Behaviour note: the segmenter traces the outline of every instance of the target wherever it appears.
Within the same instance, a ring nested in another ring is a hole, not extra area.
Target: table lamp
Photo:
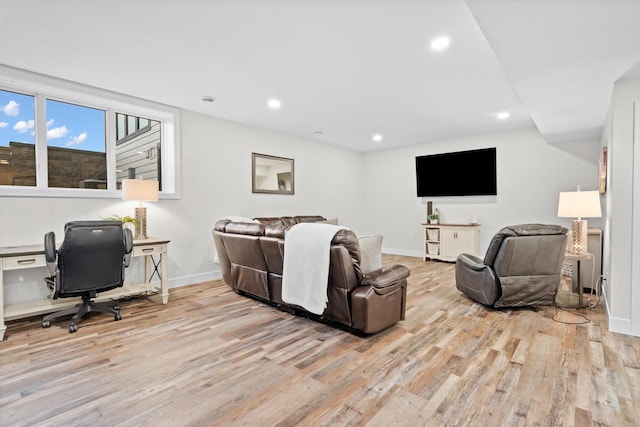
[[[581,218],[593,218],[602,216],[600,201],[599,191],[580,191],[579,185],[577,191],[573,192],[560,192],[559,196],[558,211],[558,217],[564,217],[577,218],[572,221],[572,227],[571,231],[572,237],[571,244],[569,250],[570,254],[581,255],[587,253],[587,221]]]
[[[157,180],[129,179],[122,179],[122,199],[126,201],[139,201],[140,203],[139,207],[135,207],[136,229],[135,239],[147,239],[147,229],[146,208],[142,206],[142,201],[158,201],[159,197],[158,192],[159,184]]]

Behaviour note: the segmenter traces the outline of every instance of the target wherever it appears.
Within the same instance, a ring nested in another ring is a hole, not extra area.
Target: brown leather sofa
[[[552,305],[561,280],[561,270],[566,250],[567,229],[559,225],[535,224],[521,224],[503,228],[493,238],[483,259],[467,254],[459,255],[456,262],[456,285],[458,289],[472,299],[485,305],[496,307],[516,307],[542,305]]]
[[[284,311],[338,324],[349,329],[366,334],[378,333],[405,318],[407,279],[410,270],[401,264],[383,268],[364,275],[360,267],[360,251],[357,237],[352,230],[344,229],[337,232],[331,243],[327,294],[328,302],[325,311],[319,316],[308,312],[301,307],[288,304],[282,300],[282,280],[286,230],[297,223],[323,221],[323,216],[284,217],[255,218],[256,222],[233,222],[224,218],[215,224],[213,236],[224,280],[234,291],[266,302]]]

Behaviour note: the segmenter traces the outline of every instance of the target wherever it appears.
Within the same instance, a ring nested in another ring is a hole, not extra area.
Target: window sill
[[[122,190],[89,189],[67,188],[48,188],[44,189],[32,187],[6,187],[0,189],[0,197],[35,197],[42,198],[46,197],[53,198],[83,198],[106,199],[117,199],[122,200]],[[181,195],[174,193],[168,193],[160,192],[159,199],[179,199]]]

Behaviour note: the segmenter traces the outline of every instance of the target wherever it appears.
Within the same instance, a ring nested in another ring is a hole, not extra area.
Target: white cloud
[[[10,124],[6,122],[0,122],[0,128],[4,128],[8,126]]]
[[[49,120],[48,120],[46,124],[47,124],[47,128],[48,128],[54,123],[54,119],[53,118]]]
[[[15,117],[19,115],[20,111],[19,106],[20,104],[16,103],[15,101],[11,100],[10,102],[5,105],[1,107],[1,108],[6,115],[11,117]]]
[[[68,130],[65,125],[51,129],[47,130],[47,139],[50,139],[61,138],[67,135],[68,134]]]
[[[25,121],[21,120],[22,121],[19,121],[14,125],[13,130],[14,130],[20,133],[25,133],[30,130],[34,128],[34,120]]]
[[[87,136],[87,132],[84,132],[79,135],[73,137],[67,142],[66,146],[68,147],[77,145],[81,144],[86,140]]]

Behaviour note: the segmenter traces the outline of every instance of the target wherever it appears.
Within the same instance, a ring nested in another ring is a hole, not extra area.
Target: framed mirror
[[[252,193],[259,193],[284,194],[294,194],[294,160],[286,158],[256,153],[252,153]]]

